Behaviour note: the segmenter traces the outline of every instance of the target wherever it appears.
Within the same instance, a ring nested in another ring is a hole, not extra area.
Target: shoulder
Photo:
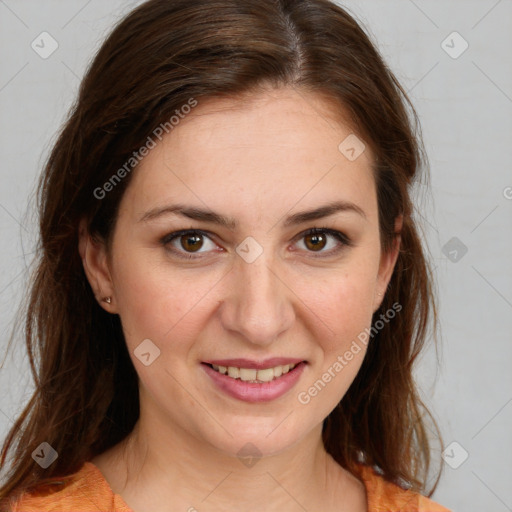
[[[368,504],[368,512],[392,512],[396,511],[405,512],[451,512],[449,509],[416,492],[411,491],[403,488],[398,485],[388,481],[369,465],[359,464],[357,471],[366,488]]]
[[[23,493],[10,507],[10,512],[70,512],[91,512],[100,510],[106,512],[132,512],[130,508],[121,500],[120,496],[114,494],[98,468],[89,462],[85,462],[81,469],[61,482],[57,482],[49,486],[43,486],[35,491]]]

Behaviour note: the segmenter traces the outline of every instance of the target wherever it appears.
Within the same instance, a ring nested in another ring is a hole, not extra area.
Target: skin
[[[371,167],[373,158],[368,147],[355,161],[349,161],[337,147],[354,129],[334,116],[334,109],[322,97],[288,88],[263,91],[243,99],[212,99],[202,102],[140,162],[121,202],[110,251],[89,236],[82,223],[79,247],[87,277],[102,307],[120,315],[128,349],[139,377],[140,419],[132,433],[123,442],[93,459],[114,491],[137,512],[173,510],[191,511],[293,511],[297,510],[366,511],[365,486],[328,456],[321,441],[322,422],[348,390],[363,361],[366,346],[307,404],[300,403],[296,395],[312,386],[371,322],[372,314],[379,307],[398,255],[399,235],[391,252],[381,253],[375,184]],[[201,360],[241,357],[260,360],[273,356],[299,357],[309,362],[295,387],[271,402],[249,403],[230,397],[219,390],[201,368]],[[234,231],[216,224],[168,214],[146,222],[139,219],[150,209],[177,203],[208,209],[236,219],[238,226]],[[359,206],[365,216],[349,210],[294,226],[284,227],[285,217],[341,199]],[[160,240],[171,232],[196,228],[208,232],[195,247],[178,238],[164,246]],[[325,232],[317,247],[304,232],[313,227],[334,229],[347,235],[353,244],[347,247]],[[144,339],[150,339],[160,350],[160,356],[145,367],[133,352]],[[264,251],[253,263],[246,262],[235,250],[250,235]],[[251,468],[242,463],[236,452],[249,442],[256,446],[262,456]],[[172,248],[184,256],[192,254],[196,259],[179,258]],[[108,295],[112,298],[110,305],[100,300]]]

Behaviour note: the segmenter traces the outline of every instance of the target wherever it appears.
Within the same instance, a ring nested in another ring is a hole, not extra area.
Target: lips
[[[245,359],[220,359],[208,363],[204,362],[200,366],[218,390],[232,397],[245,402],[264,402],[274,400],[282,396],[294,387],[308,364],[302,359],[285,358],[280,357],[268,359],[264,361],[257,361]],[[279,367],[292,366],[286,373],[270,376],[266,372]],[[227,374],[219,372],[219,367],[227,368]],[[266,381],[252,380],[260,375]],[[246,373],[245,375],[237,374],[236,370]],[[243,366],[230,366],[235,364],[240,364]],[[216,370],[213,365],[217,366]]]

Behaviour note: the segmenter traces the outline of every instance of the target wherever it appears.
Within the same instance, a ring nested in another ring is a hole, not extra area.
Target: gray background
[[[444,475],[433,499],[456,511],[504,512],[512,509],[512,421],[512,266],[512,155],[510,149],[512,138],[512,0],[352,0],[341,2],[366,25],[389,64],[408,91],[420,115],[431,166],[431,194],[421,201],[417,216],[423,226],[437,280],[442,333],[438,368],[434,348],[427,350],[416,370],[424,399],[433,410],[448,448],[444,458]],[[37,225],[32,206],[35,182],[57,132],[74,97],[86,65],[114,23],[139,2],[112,0],[0,0],[0,153],[1,157],[0,224],[2,237],[0,245],[0,302],[1,348],[3,354],[29,272],[35,245]],[[0,434],[2,438],[33,390],[23,340],[17,339],[15,348],[0,360]],[[45,30],[59,43],[56,52],[43,60],[30,45]],[[434,457],[442,455],[434,448]]]

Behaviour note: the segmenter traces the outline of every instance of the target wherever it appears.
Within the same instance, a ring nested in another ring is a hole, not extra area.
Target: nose
[[[221,319],[225,329],[235,333],[254,344],[265,346],[270,344],[291,327],[295,319],[295,315],[293,303],[295,295],[286,281],[283,270],[266,257],[265,252],[251,264],[241,259],[237,261],[226,284],[226,293],[221,312]]]

